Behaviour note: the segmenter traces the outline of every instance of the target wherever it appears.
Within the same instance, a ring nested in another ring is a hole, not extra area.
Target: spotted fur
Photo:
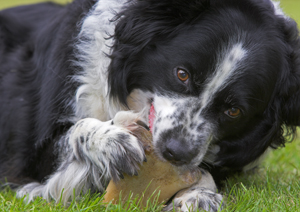
[[[81,194],[89,191],[102,193],[111,179],[122,180],[123,174],[137,175],[140,164],[146,160],[143,148],[138,139],[130,133],[129,125],[137,121],[147,127],[150,108],[154,108],[153,141],[155,152],[161,160],[168,161],[178,167],[203,170],[203,178],[190,188],[180,191],[165,209],[170,211],[173,206],[182,211],[199,208],[215,211],[222,206],[222,196],[217,193],[216,185],[221,186],[223,181],[232,174],[254,168],[269,151],[285,145],[286,140],[285,133],[293,137],[296,127],[300,125],[300,39],[296,23],[284,14],[278,3],[270,0],[205,0],[201,1],[169,0],[76,0],[65,6],[50,3],[44,3],[7,9],[0,12],[0,181],[18,187],[18,197],[27,196],[24,200],[31,201],[37,196],[66,203]]]

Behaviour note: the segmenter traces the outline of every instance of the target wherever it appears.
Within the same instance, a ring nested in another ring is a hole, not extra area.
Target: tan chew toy
[[[118,203],[121,194],[122,201],[127,200],[130,194],[132,194],[134,198],[138,194],[140,199],[141,197],[142,205],[145,206],[149,198],[152,201],[155,196],[160,192],[158,200],[159,203],[167,200],[180,190],[189,187],[201,179],[201,171],[197,168],[192,171],[174,166],[170,163],[160,159],[155,155],[152,143],[152,133],[138,124],[132,132],[143,144],[148,162],[144,162],[141,166],[137,176],[129,176],[124,173],[124,179],[122,179],[117,182],[111,180],[106,190],[107,192],[104,197],[104,202]]]

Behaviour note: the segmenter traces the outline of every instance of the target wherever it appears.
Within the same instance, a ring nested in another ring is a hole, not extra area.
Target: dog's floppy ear
[[[295,21],[287,17],[282,15],[278,15],[278,26],[282,33],[285,46],[285,60],[281,76],[281,80],[278,80],[278,88],[279,94],[275,98],[275,102],[281,105],[277,109],[277,113],[281,114],[282,123],[289,126],[300,126],[300,42],[299,31],[297,25]]]
[[[112,47],[112,53],[110,54],[111,62],[108,70],[109,94],[111,98],[116,99],[125,105],[127,104],[126,99],[130,92],[135,88],[142,88],[145,90],[151,91],[148,81],[150,80],[143,77],[145,73],[141,72],[138,66],[138,61],[144,58],[143,54],[149,50],[154,52],[156,48],[156,42],[163,40],[167,40],[177,35],[177,31],[182,24],[191,22],[210,6],[210,0],[190,0],[187,4],[187,0],[144,0],[142,1],[128,1],[131,2],[124,10],[117,14],[115,20],[117,23],[113,37],[114,39],[114,43]]]

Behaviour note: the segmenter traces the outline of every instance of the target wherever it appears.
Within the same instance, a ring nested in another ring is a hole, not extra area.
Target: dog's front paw
[[[214,192],[208,189],[201,187],[193,186],[195,187],[188,188],[181,191],[177,193],[172,202],[164,208],[164,211],[173,211],[175,208],[175,211],[195,211],[199,210],[212,211],[217,211],[220,209],[222,202],[222,195]]]
[[[109,171],[111,176],[114,180],[119,180],[119,178],[123,178],[123,173],[130,175],[138,175],[139,165],[145,161],[146,159],[143,147],[138,138],[133,135],[125,129],[116,126],[110,128],[109,132],[106,133],[105,137],[106,137],[105,141],[106,145],[105,149],[101,149],[106,152],[107,162],[106,167],[109,167]],[[106,161],[102,159],[102,162]]]
[[[76,123],[76,124],[71,131],[69,137],[69,142],[73,148],[74,154],[79,161],[86,161],[87,159],[92,162],[92,164],[97,166],[99,170],[102,170],[103,176],[107,179],[113,178],[114,180],[118,180],[123,177],[123,173],[130,175],[138,175],[139,164],[146,160],[143,146],[139,140],[132,134],[128,128],[128,124],[136,120],[138,116],[130,112],[124,112],[115,120],[106,122],[102,122],[96,119],[89,118],[83,119]]]

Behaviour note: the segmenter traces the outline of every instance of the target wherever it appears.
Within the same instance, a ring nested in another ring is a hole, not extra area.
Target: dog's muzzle
[[[164,158],[170,162],[175,165],[180,165],[189,164],[192,160],[192,159],[196,157],[197,153],[197,150],[193,148],[192,149],[189,145],[182,141],[178,139],[172,138],[171,138],[166,141],[165,147],[162,153]]]

